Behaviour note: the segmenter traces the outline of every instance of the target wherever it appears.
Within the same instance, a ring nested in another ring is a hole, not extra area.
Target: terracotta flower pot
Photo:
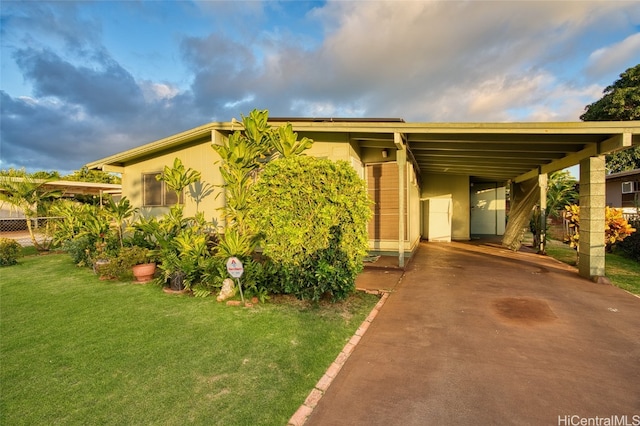
[[[147,263],[145,264],[141,264],[133,266],[133,274],[135,278],[137,283],[145,283],[151,281],[154,277],[156,269],[156,263]]]

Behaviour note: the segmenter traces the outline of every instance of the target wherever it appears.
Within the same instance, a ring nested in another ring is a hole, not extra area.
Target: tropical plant
[[[201,177],[200,172],[184,166],[182,162],[179,158],[175,158],[172,167],[165,166],[162,173],[156,176],[157,181],[162,181],[172,190],[176,193],[176,203],[180,203],[180,195],[185,188],[194,183],[200,181]]]
[[[36,237],[33,224],[38,218],[38,210],[47,205],[47,202],[60,197],[63,191],[49,189],[45,186],[53,179],[41,179],[35,178],[31,175],[25,173],[24,177],[20,177],[0,176],[0,201],[4,201],[14,206],[24,214],[27,228],[33,245],[37,250],[48,250],[50,245],[51,241],[46,239],[39,241]],[[43,235],[47,235],[46,229]]]
[[[220,145],[211,145],[221,159],[220,171],[224,180],[224,187],[226,191],[226,204],[222,209],[225,219],[226,227],[240,227],[242,232],[247,232],[245,225],[245,213],[247,209],[247,192],[253,181],[257,170],[270,158],[272,141],[274,137],[273,131],[268,124],[268,111],[253,110],[248,116],[242,116],[243,131],[238,130],[233,133]]]
[[[570,172],[565,170],[553,172],[549,175],[547,185],[547,214],[556,219],[561,217],[565,205],[570,205],[575,203],[578,199],[579,194],[576,188],[577,183],[576,179],[571,176]]]
[[[624,217],[622,209],[611,208],[607,206],[605,213],[605,243],[607,251],[611,251],[612,246],[618,242],[620,242],[636,231],[636,229],[631,226]]]
[[[623,240],[636,231],[627,221],[624,217],[621,209],[616,209],[605,206],[605,235],[604,242],[606,250],[610,252],[614,244]],[[569,238],[570,247],[577,249],[579,244],[580,207],[576,205],[569,205],[565,207],[566,212],[565,217],[568,221],[570,229],[574,231],[570,233]]]
[[[220,238],[217,248],[216,255],[221,258],[226,259],[230,257],[237,257],[244,261],[249,258],[257,246],[258,240],[257,236],[246,233],[241,233],[237,228],[231,227],[226,229],[224,234]]]
[[[300,155],[312,146],[313,141],[305,137],[298,141],[298,135],[294,132],[291,124],[287,123],[286,125],[278,128],[278,137],[272,139],[272,144],[274,149],[280,157],[288,157]]]
[[[127,220],[133,216],[139,209],[133,207],[126,196],[121,198],[119,202],[115,202],[110,196],[107,200],[107,203],[105,207],[107,218],[111,219],[114,223],[113,224],[117,234],[119,242],[121,247],[124,247],[124,235],[127,224]]]

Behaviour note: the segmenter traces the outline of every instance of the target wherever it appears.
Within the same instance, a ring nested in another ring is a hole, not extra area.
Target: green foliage
[[[32,221],[36,219],[39,213],[43,207],[48,206],[48,201],[58,198],[62,195],[61,191],[47,189],[46,184],[53,179],[43,179],[35,177],[26,173],[23,177],[0,176],[0,201],[4,201],[14,206],[18,209],[23,212],[28,230],[32,241],[33,246],[40,250],[48,250],[51,240],[38,241],[32,226]]]
[[[143,247],[132,246],[122,248],[114,254],[105,258],[109,262],[98,268],[101,275],[111,278],[115,278],[122,281],[132,279],[133,275],[132,270],[133,266],[150,262],[151,254],[149,250]]]
[[[75,171],[71,174],[63,177],[64,180],[86,182],[106,183],[111,184],[121,184],[121,178],[113,174],[108,173],[100,170],[90,170],[86,167],[82,167],[81,169]]]
[[[547,193],[547,214],[552,217],[557,218],[561,217],[564,206],[576,203],[578,199],[579,195],[576,189],[577,182],[568,171],[558,171],[550,174],[548,178]]]
[[[612,120],[617,121],[640,120],[640,64],[628,69],[620,75],[620,79],[616,80],[613,84],[605,88],[603,98],[585,107],[585,113],[579,117],[584,121],[601,121]],[[627,149],[606,156],[606,165],[608,173],[612,173],[636,169],[640,168],[640,146]]]
[[[579,118],[584,121],[592,121],[621,120],[623,121],[640,119],[640,64],[628,69],[620,75],[620,79],[616,80],[612,85],[606,87],[604,91],[604,96],[599,100],[585,107],[585,111]]]
[[[95,241],[88,235],[84,235],[80,236],[77,236],[67,240],[62,243],[62,249],[70,255],[74,263],[78,266],[88,266],[92,264],[91,255],[95,250]]]
[[[15,240],[6,238],[0,238],[0,266],[8,266],[12,265],[17,264],[17,260],[20,255],[21,251],[21,246]]]
[[[108,198],[105,208],[107,218],[113,221],[113,227],[115,228],[121,247],[124,247],[124,235],[128,220],[136,213],[138,209],[133,207],[125,195],[119,202],[115,202],[112,198]]]
[[[249,207],[247,198],[249,190],[261,168],[267,163],[277,156],[286,157],[299,155],[305,150],[311,147],[313,141],[305,137],[300,142],[290,123],[275,130],[268,123],[268,110],[252,110],[248,116],[242,116],[243,131],[236,131],[221,145],[211,145],[218,154],[222,161],[220,168],[225,184],[223,185],[226,191],[226,204],[223,210],[227,223],[227,227],[234,226],[240,228],[240,232],[244,234],[248,232],[246,225],[246,213]]]
[[[189,289],[193,285],[209,278],[212,270],[211,263],[216,236],[210,223],[206,222],[202,214],[198,214],[193,217],[184,217],[182,206],[178,205],[172,207],[168,213],[159,219],[155,218],[141,218],[133,227],[145,235],[144,240],[156,243],[157,249],[152,252],[159,262],[158,267],[161,271],[163,284],[168,282],[174,290]]]
[[[605,227],[604,231],[605,235],[604,242],[606,250],[610,252],[614,244],[621,242],[637,231],[627,221],[624,217],[621,209],[610,208],[609,206],[605,206]],[[565,207],[566,212],[565,215],[569,223],[569,227],[572,231],[569,240],[571,247],[577,249],[579,244],[580,207],[576,205],[569,205]]]
[[[299,141],[297,133],[293,132],[293,127],[289,122],[286,125],[278,128],[278,137],[272,139],[272,144],[275,151],[282,157],[288,157],[300,155],[312,146],[313,141],[305,137]]]
[[[625,171],[629,171],[637,169],[640,169],[640,146],[635,146],[606,156],[606,167],[608,173],[615,173]]]
[[[172,167],[165,166],[162,173],[156,176],[157,181],[163,181],[169,188],[175,192],[178,200],[180,199],[180,194],[185,188],[194,183],[200,181],[201,175],[199,171],[196,171],[190,168],[187,169],[179,158],[175,158]]]
[[[84,226],[85,218],[91,215],[95,209],[92,206],[67,200],[60,200],[60,202],[55,204],[52,208],[51,212],[53,216],[58,217],[54,228],[53,237],[54,243],[58,244],[62,244],[73,239],[80,233]]]
[[[371,214],[370,203],[364,183],[348,163],[300,156],[274,160],[265,167],[256,184],[252,186],[250,221],[253,231],[262,235],[263,254],[279,269],[275,274],[285,292],[295,294],[300,297],[317,300],[325,293],[329,293],[333,299],[341,299],[353,289],[355,277],[362,268],[362,261],[368,250],[367,224]],[[330,276],[334,277],[325,285],[320,282]]]
[[[251,256],[256,247],[258,241],[256,237],[246,233],[242,233],[236,228],[227,228],[225,232],[221,237],[218,246],[217,256],[225,259],[234,256],[239,258],[244,261],[246,259]]]
[[[268,111],[253,110],[247,117],[242,116],[244,131],[236,131],[227,138],[222,145],[211,145],[221,159],[220,171],[225,182],[223,186],[226,191],[226,202],[223,211],[226,221],[227,227],[239,227],[243,233],[247,232],[245,225],[245,213],[247,209],[247,194],[256,172],[270,155],[270,148],[273,132],[268,123]]]
[[[625,256],[640,262],[640,232],[637,231],[640,229],[640,220],[637,219],[629,222],[629,225],[637,230],[622,241],[616,243],[614,247],[625,255]]]

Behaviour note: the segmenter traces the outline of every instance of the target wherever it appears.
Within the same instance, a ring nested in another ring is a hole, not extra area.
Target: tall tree
[[[622,73],[619,79],[605,89],[603,98],[585,107],[585,111],[579,118],[584,121],[605,121],[609,120],[618,121],[640,120],[640,63]],[[640,168],[640,145],[629,149],[612,154],[607,155],[607,172],[612,173]]]

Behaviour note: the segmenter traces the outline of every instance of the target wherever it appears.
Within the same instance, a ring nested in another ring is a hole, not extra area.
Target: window
[[[147,207],[156,206],[171,206],[176,204],[176,193],[168,188],[165,183],[156,179],[156,177],[159,173],[142,174],[143,190],[143,206]],[[180,203],[183,203],[184,199],[183,192],[180,195]]]

